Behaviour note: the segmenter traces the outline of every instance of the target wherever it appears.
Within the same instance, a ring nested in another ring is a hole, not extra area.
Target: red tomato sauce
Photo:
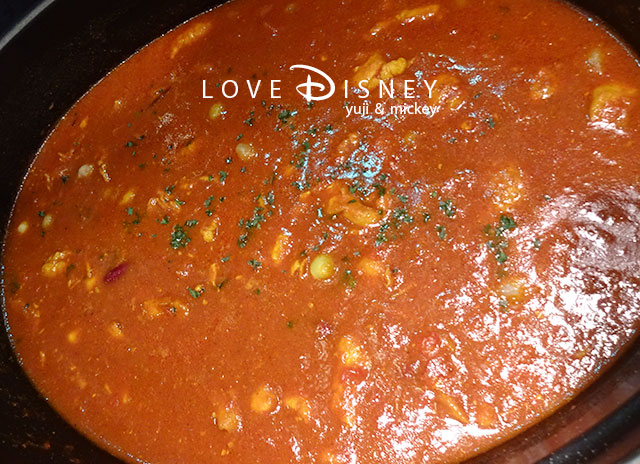
[[[562,3],[541,0],[324,2],[238,0],[191,20],[140,51],[106,77],[68,112],[43,146],[24,183],[11,220],[3,258],[7,319],[17,355],[40,391],[70,423],[121,458],[152,462],[317,463],[401,463],[458,461],[486,449],[548,415],[591,382],[634,336],[640,315],[640,132],[640,71],[636,59],[605,28]],[[298,63],[320,68],[336,82],[335,96],[310,104],[296,90],[307,71],[288,69]],[[427,115],[391,114],[391,105],[418,103],[429,107]],[[221,90],[226,80],[239,82],[238,96],[225,99]],[[403,95],[404,80],[416,80],[414,100]],[[381,85],[397,89],[395,97],[377,96]],[[346,113],[368,100],[369,114]],[[280,98],[270,96],[271,81],[276,81]],[[245,84],[261,85],[253,99]],[[436,82],[430,95],[423,81]]]

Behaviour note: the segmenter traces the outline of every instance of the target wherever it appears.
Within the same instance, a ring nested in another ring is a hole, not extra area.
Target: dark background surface
[[[50,130],[71,105],[110,70],[143,45],[189,18],[214,6],[218,0],[56,0],[24,28],[0,53],[0,242],[17,191],[34,155]],[[6,332],[0,326],[0,464],[78,463],[109,464],[119,462],[81,436],[57,415],[37,393],[14,358]],[[555,435],[576,417],[584,415],[631,378],[640,374],[640,348],[637,342],[629,354],[570,405],[539,425],[478,460],[489,463],[513,461],[517,455],[523,463],[528,449]],[[590,462],[625,436],[640,428],[640,402],[636,398],[628,401],[622,411],[589,433],[583,435],[545,462],[550,463],[571,463]],[[573,0],[607,20],[636,50],[640,51],[640,0]],[[43,0],[0,0],[0,37],[37,5]]]

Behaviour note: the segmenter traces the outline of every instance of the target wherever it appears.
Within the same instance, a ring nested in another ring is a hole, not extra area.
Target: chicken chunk
[[[513,207],[522,197],[524,187],[523,187],[521,171],[515,166],[511,166],[498,172],[492,177],[490,193],[494,204],[499,211],[507,211]]]
[[[55,277],[63,273],[67,268],[71,254],[71,251],[57,251],[49,257],[43,265],[41,269],[42,274],[47,277]]]
[[[376,35],[382,31],[394,25],[403,25],[418,21],[425,21],[437,16],[440,10],[440,5],[436,4],[429,4],[418,7],[399,11],[394,17],[378,22],[370,31],[371,35]]]
[[[182,48],[195,42],[208,32],[212,26],[208,23],[204,22],[197,22],[191,25],[176,38],[171,49],[170,57],[173,59],[179,53]]]
[[[332,194],[326,203],[325,208],[326,215],[341,215],[351,223],[359,227],[366,227],[377,223],[381,217],[377,209],[366,205],[359,199],[354,194],[350,193],[347,187],[333,184],[327,188]]]
[[[614,82],[602,85],[595,88],[592,93],[592,99],[589,110],[589,119],[594,123],[605,128],[616,128],[621,129],[625,127],[631,107],[635,104],[637,89],[628,86],[623,84]]]
[[[379,85],[381,80],[385,81],[401,74],[407,69],[409,63],[406,59],[401,57],[397,59],[386,62],[380,53],[377,52],[372,55],[361,65],[355,68],[355,73],[352,81],[356,86],[363,81],[363,86],[370,90],[374,89]]]

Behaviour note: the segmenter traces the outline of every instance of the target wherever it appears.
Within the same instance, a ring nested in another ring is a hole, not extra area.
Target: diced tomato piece
[[[421,338],[419,342],[419,347],[422,354],[428,357],[432,357],[439,349],[441,345],[441,338],[437,333],[433,332],[426,332]]]
[[[358,384],[364,381],[368,374],[368,370],[364,368],[358,367],[352,367],[348,368],[343,368],[341,375],[341,379],[343,383],[352,384]]]

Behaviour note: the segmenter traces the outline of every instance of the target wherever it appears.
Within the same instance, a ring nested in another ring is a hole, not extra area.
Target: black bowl
[[[214,0],[40,0],[4,0],[0,10],[0,31],[9,30],[0,40],[0,225],[3,236],[17,193],[34,156],[50,131],[69,108],[102,77],[141,47],[182,22],[222,2]],[[472,460],[485,463],[542,461],[550,463],[609,462],[637,457],[640,446],[640,344],[637,340],[608,371],[568,404],[543,421],[496,448]],[[14,463],[116,463],[120,461],[98,447],[66,423],[34,388],[16,360],[6,330],[0,333],[0,461]],[[640,0],[574,0],[574,4],[603,19],[634,50],[640,52]],[[17,22],[16,17],[30,6],[35,8],[23,19]]]

